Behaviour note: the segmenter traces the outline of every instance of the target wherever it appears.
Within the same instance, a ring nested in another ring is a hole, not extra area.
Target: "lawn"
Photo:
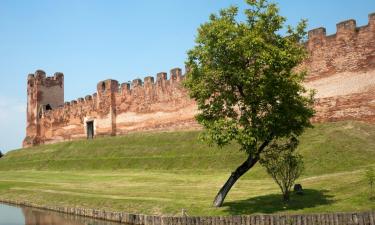
[[[358,122],[339,122],[335,123],[318,124],[303,135],[298,151],[303,154],[306,168],[303,175],[298,181],[305,189],[305,195],[292,195],[289,204],[282,203],[279,189],[259,165],[254,168],[238,181],[229,194],[222,208],[211,208],[213,198],[232,170],[244,160],[245,155],[237,150],[237,146],[233,145],[220,149],[208,146],[197,140],[200,131],[152,133],[141,133],[118,137],[99,138],[93,141],[78,141],[37,147],[12,151],[0,160],[0,198],[7,199],[29,201],[44,205],[72,206],[151,214],[179,215],[182,209],[186,209],[189,215],[225,215],[280,212],[287,213],[349,211],[375,210],[375,202],[368,199],[368,186],[364,177],[365,170],[370,167],[375,168],[375,125]]]

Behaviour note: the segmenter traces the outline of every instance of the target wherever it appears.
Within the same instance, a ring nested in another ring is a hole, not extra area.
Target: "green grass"
[[[291,201],[287,204],[283,204],[278,188],[259,165],[254,168],[238,181],[229,194],[222,208],[211,208],[212,199],[233,170],[245,159],[244,153],[238,151],[235,144],[222,149],[211,148],[197,140],[199,131],[154,133],[141,133],[118,137],[101,138],[91,141],[80,141],[61,143],[11,151],[0,159],[0,199],[26,200],[45,205],[73,206],[152,214],[164,214],[175,215],[180,213],[182,208],[187,209],[189,215],[224,215],[280,212],[289,213],[375,210],[375,202],[368,199],[368,188],[364,176],[365,168],[375,167],[375,125],[357,122],[340,122],[336,123],[317,124],[314,129],[307,130],[301,139],[301,144],[298,150],[304,157],[306,171],[298,181],[306,189],[303,196],[292,195]]]

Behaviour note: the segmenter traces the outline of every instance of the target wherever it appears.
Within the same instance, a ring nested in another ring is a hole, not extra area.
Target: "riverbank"
[[[364,176],[367,168],[375,167],[375,125],[356,122],[339,122],[341,123],[319,124],[313,129],[306,132],[301,139],[301,145],[298,150],[305,158],[305,172],[297,182],[302,184],[305,192],[303,196],[293,195],[288,205],[282,202],[279,188],[259,165],[239,180],[228,195],[222,208],[211,207],[213,198],[232,170],[244,160],[244,154],[232,146],[222,149],[209,148],[206,144],[197,141],[198,132],[182,132],[135,134],[122,137],[104,138],[91,141],[83,141],[63,143],[13,151],[0,160],[0,198],[21,202],[25,200],[41,206],[55,205],[68,208],[72,207],[90,209],[99,208],[108,212],[125,212],[136,214],[167,216],[179,216],[184,208],[189,216],[222,216],[256,214],[272,214],[279,213],[296,214],[330,212],[350,212],[375,210],[375,201],[371,201],[368,194],[369,188]]]
[[[273,225],[277,225],[281,224],[286,225],[297,225],[320,224],[345,225],[375,225],[375,211],[369,212],[339,213],[294,214],[268,214],[248,215],[226,216],[165,216],[161,216],[137,214],[133,214],[122,212],[112,212],[96,209],[74,208],[63,207],[43,206],[37,205],[27,202],[22,202],[3,200],[0,199],[0,202],[14,205],[23,206],[69,214],[108,221],[117,222],[132,225],[258,225],[262,224]]]

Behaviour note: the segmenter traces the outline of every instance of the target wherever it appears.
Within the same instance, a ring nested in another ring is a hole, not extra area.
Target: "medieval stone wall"
[[[63,103],[63,74],[57,73],[52,77],[46,77],[44,72],[39,70],[28,76],[28,83],[27,135],[23,143],[25,147],[43,143],[52,143],[67,140],[82,139],[87,137],[87,122],[92,121],[94,125],[94,136],[119,135],[137,131],[189,129],[200,127],[195,121],[194,116],[197,112],[197,107],[194,101],[188,97],[187,91],[182,87],[181,82],[184,78],[180,68],[171,69],[169,81],[166,73],[158,73],[155,81],[153,77],[147,77],[142,80],[136,79],[129,83],[120,84],[114,80],[107,80],[99,82],[97,86],[97,93],[69,102]],[[325,28],[320,28],[309,31],[306,46],[309,53],[308,59],[300,65],[298,69],[304,69],[309,73],[304,85],[317,91],[315,104],[316,114],[312,121],[318,122],[345,120],[357,120],[375,123],[375,14],[370,14],[368,26],[358,27],[353,19],[337,24],[337,34],[326,36]]]
[[[24,146],[28,146],[37,144],[41,142],[41,137],[40,133],[45,130],[43,126],[41,126],[42,121],[41,118],[42,114],[48,109],[57,107],[63,104],[64,99],[63,73],[55,73],[53,77],[46,77],[45,72],[41,70],[37,70],[34,74],[28,74],[27,91],[27,123],[26,132],[27,136],[24,140]]]
[[[316,111],[316,115],[312,121],[317,122],[347,120],[360,120],[375,123],[375,13],[369,15],[369,22],[367,26],[357,27],[355,20],[348,20],[337,24],[337,33],[326,37],[326,32],[325,28],[318,28],[308,32],[309,41],[306,44],[309,54],[309,58],[300,66],[307,69],[308,75],[307,79],[305,83],[308,88],[312,88],[317,90],[315,107]]]
[[[182,87],[181,83],[184,77],[180,68],[171,69],[169,81],[167,78],[167,73],[158,73],[155,82],[153,77],[146,77],[143,81],[139,79],[132,80],[132,83],[122,83],[120,86],[117,80],[107,80],[99,82],[97,86],[97,93],[70,102],[66,102],[55,107],[50,110],[46,110],[45,106],[46,102],[34,97],[35,90],[31,89],[28,93],[28,99],[30,111],[28,111],[28,117],[36,118],[32,129],[27,129],[27,136],[23,144],[26,147],[43,143],[52,143],[67,140],[83,139],[87,137],[87,122],[93,121],[94,125],[94,136],[118,135],[136,131],[162,130],[193,129],[199,127],[193,118],[197,111],[195,102],[188,97],[187,91]],[[29,83],[37,80],[41,86],[54,78],[48,77],[39,77],[35,80],[36,75],[30,75],[30,79]]]

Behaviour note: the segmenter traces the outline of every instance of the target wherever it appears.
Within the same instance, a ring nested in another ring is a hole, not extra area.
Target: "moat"
[[[79,216],[65,214],[56,212],[37,209],[26,207],[20,207],[3,204],[0,203],[0,225],[90,225],[118,225],[121,223],[107,222],[109,221],[97,220],[93,219]]]

